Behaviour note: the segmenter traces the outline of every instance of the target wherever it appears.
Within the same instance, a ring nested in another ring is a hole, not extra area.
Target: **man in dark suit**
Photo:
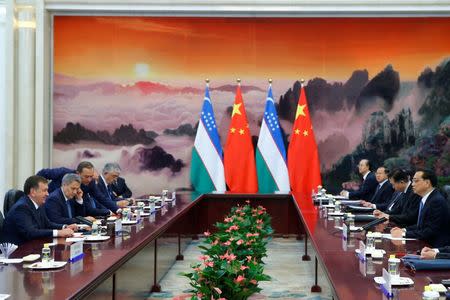
[[[394,189],[389,181],[389,169],[381,165],[377,170],[375,174],[378,185],[374,195],[370,201],[361,201],[361,205],[368,207],[374,204],[375,208],[377,204],[388,202],[391,198],[394,191]]]
[[[87,216],[83,207],[83,193],[80,187],[81,183],[81,179],[78,174],[68,173],[62,178],[62,186],[50,194],[45,203],[44,206],[48,217],[52,222],[64,224],[77,223],[81,222],[74,217],[81,216],[94,223],[95,218],[91,216]]]
[[[116,197],[123,198],[129,198],[132,196],[132,192],[131,191],[126,184],[125,180],[124,178],[119,176],[113,184],[111,185],[112,189],[113,192]]]
[[[98,190],[96,182],[93,180],[95,172],[93,164],[87,161],[84,161],[79,163],[76,170],[65,168],[43,169],[37,173],[50,180],[54,190],[60,188],[62,179],[65,174],[73,174],[75,173],[79,175],[81,179],[81,189],[83,193],[83,197],[84,215],[95,216],[106,216],[111,214],[111,212],[116,213],[120,213],[119,208],[116,203],[109,200],[109,198],[105,198],[102,193]]]
[[[116,163],[107,163],[104,167],[102,173],[99,177],[97,185],[98,189],[103,196],[103,197],[108,199],[113,202],[119,207],[123,208],[130,204],[130,201],[117,198],[112,189],[112,186],[119,177],[121,171],[120,166]]]
[[[362,159],[358,165],[358,169],[363,178],[363,181],[359,189],[355,191],[349,191],[343,190],[340,194],[345,197],[349,199],[359,199],[368,201],[372,198],[375,193],[378,183],[376,179],[374,174],[370,170],[371,166],[370,165],[370,161],[367,159]]]
[[[419,205],[421,197],[413,192],[411,182],[408,174],[404,171],[399,169],[394,171],[390,179],[393,186],[396,192],[388,203],[384,203],[371,206],[376,209],[373,214],[379,218],[383,217],[399,226],[405,227],[416,224],[417,221]]]
[[[25,181],[24,188],[25,195],[14,204],[7,216],[4,223],[3,232],[3,240],[12,243],[19,245],[27,241],[40,238],[63,237],[70,237],[77,228],[77,224],[59,224],[49,221],[44,210],[43,205],[48,195],[48,187],[47,180],[40,176],[31,176]]]
[[[425,241],[435,247],[446,246],[449,242],[450,233],[449,222],[449,209],[447,201],[437,189],[435,188],[437,184],[437,177],[431,170],[419,170],[414,175],[412,182],[413,191],[421,197],[418,215],[416,224],[405,228],[400,228],[396,227],[391,230],[392,237],[399,237],[414,238]]]

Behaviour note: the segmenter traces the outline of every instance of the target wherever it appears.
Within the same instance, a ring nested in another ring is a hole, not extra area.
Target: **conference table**
[[[407,254],[414,254],[428,244],[418,240],[401,240],[377,239],[375,245],[376,249],[383,249],[386,253],[382,259],[373,259],[369,257],[362,261],[354,250],[359,248],[359,241],[365,242],[365,233],[351,232],[347,239],[343,238],[342,229],[342,218],[330,216],[323,210],[309,203],[300,202],[297,207],[308,236],[316,254],[316,277],[317,275],[317,264],[321,264],[330,282],[335,299],[382,299],[386,298],[378,284],[374,282],[374,277],[382,276],[382,270],[387,268],[389,256],[393,254],[397,257],[402,257]],[[410,277],[415,283],[411,286],[393,287],[393,299],[422,299],[422,294],[425,286],[431,283],[439,283],[443,279],[450,278],[450,271],[419,271],[415,272],[407,268],[401,262],[400,267],[400,277]],[[396,224],[379,224],[372,230],[382,232]],[[320,286],[312,286],[311,291],[320,291]],[[354,225],[359,226],[367,222],[358,222]]]
[[[110,239],[100,242],[84,242],[83,249],[84,257],[76,262],[68,262],[62,269],[39,271],[27,269],[25,264],[12,264],[0,265],[0,294],[10,294],[12,299],[141,299],[146,297],[150,291],[165,291],[158,283],[177,260],[182,260],[184,249],[207,230],[214,231],[213,224],[222,220],[232,207],[238,204],[243,205],[247,199],[253,205],[263,205],[272,217],[272,226],[277,236],[292,237],[309,241],[315,251],[317,264],[322,265],[332,288],[335,299],[378,299],[383,297],[378,285],[373,282],[373,276],[380,276],[382,267],[386,268],[388,255],[392,253],[411,253],[421,248],[424,244],[418,241],[409,241],[404,244],[384,240],[376,245],[386,250],[387,254],[382,261],[367,260],[363,265],[354,252],[354,245],[361,236],[355,235],[344,243],[339,232],[335,227],[337,220],[323,217],[317,207],[310,204],[305,205],[296,195],[262,194],[198,194],[190,192],[177,192],[176,205],[157,211],[155,219],[144,217],[140,223],[123,227],[125,233],[116,235],[112,234]],[[53,239],[49,238],[27,242],[12,254],[12,258],[40,252],[44,243],[53,242],[52,253],[56,261],[68,261],[70,244],[62,238]],[[394,290],[397,299],[420,299],[423,286],[434,280],[450,276],[449,272],[419,272],[410,275],[403,267],[400,274],[413,278],[415,286]],[[298,264],[309,257],[307,253],[298,253]]]

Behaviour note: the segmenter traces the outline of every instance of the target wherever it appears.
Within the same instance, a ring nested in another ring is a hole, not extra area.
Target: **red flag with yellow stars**
[[[224,149],[224,158],[225,180],[230,192],[243,193],[257,193],[258,189],[255,159],[255,155],[243,100],[242,98],[240,85],[238,85],[232,112],[230,127]]]
[[[288,151],[288,169],[292,191],[299,197],[301,202],[311,198],[312,189],[316,190],[318,185],[321,185],[320,164],[317,146],[308,107],[304,88],[302,83],[299,100],[297,106],[296,115],[290,140]]]

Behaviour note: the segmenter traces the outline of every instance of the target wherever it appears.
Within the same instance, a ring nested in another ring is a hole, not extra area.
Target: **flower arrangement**
[[[199,257],[200,262],[192,266],[194,272],[181,274],[190,279],[190,284],[193,288],[193,294],[191,299],[231,299],[235,300],[244,299],[261,290],[258,286],[258,281],[267,281],[271,278],[264,273],[264,265],[262,258],[266,256],[266,239],[273,231],[270,224],[271,219],[265,208],[261,206],[255,208],[250,205],[249,200],[246,205],[233,207],[230,213],[225,217],[223,222],[216,223],[217,233],[204,232],[206,239],[201,247],[203,254]]]

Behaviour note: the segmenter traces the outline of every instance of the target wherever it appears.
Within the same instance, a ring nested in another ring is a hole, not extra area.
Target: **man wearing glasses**
[[[422,197],[419,206],[419,210],[416,224],[405,228],[400,228],[396,227],[391,230],[392,237],[400,237],[413,238],[425,241],[435,247],[439,247],[448,245],[450,236],[449,231],[449,209],[447,201],[439,191],[435,189],[437,182],[437,177],[432,171],[426,170],[419,170],[414,175],[412,182],[413,192]]]

